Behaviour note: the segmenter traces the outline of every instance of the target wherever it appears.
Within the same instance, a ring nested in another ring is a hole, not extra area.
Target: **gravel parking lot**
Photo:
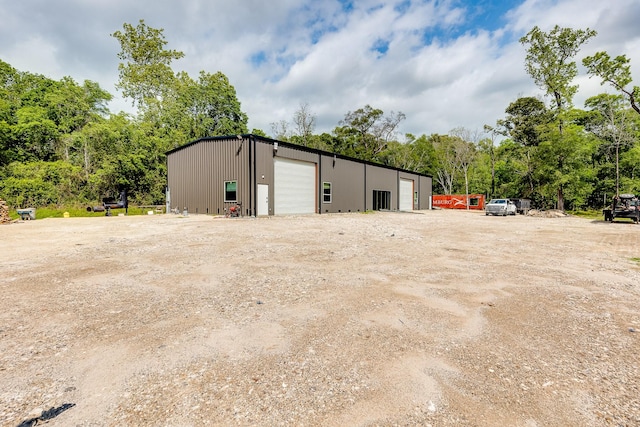
[[[640,226],[623,220],[614,223],[570,217],[488,217],[476,212],[436,210],[411,213],[346,214],[258,218],[164,215],[48,219],[0,225],[0,425],[29,426],[45,422],[53,426],[347,426],[640,426]]]

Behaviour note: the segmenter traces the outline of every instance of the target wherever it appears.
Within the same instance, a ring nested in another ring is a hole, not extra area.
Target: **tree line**
[[[577,87],[572,83],[578,72],[576,57],[581,47],[596,35],[595,31],[556,27],[546,33],[536,27],[519,40],[527,52],[524,68],[541,90],[540,97],[520,97],[505,107],[505,116],[477,131],[459,127],[445,134],[401,135],[399,126],[406,117],[403,112],[386,112],[369,105],[347,113],[330,133],[314,134],[316,117],[307,103],[301,104],[290,120],[271,123],[272,138],[433,176],[434,194],[478,193],[493,197],[527,197],[539,208],[579,209],[598,208],[620,192],[640,192],[640,176],[635,172],[640,164],[640,110],[637,104],[640,88],[632,86],[630,61],[624,54],[613,58],[603,51],[581,60],[588,73],[613,91],[589,98],[582,110],[572,104]],[[0,59],[0,197],[14,207],[64,206],[92,202],[127,189],[132,204],[163,204],[166,181],[166,151],[201,137],[248,133],[248,117],[242,110],[234,88],[224,74],[201,71],[197,77],[172,70],[172,62],[185,56],[181,51],[167,50],[163,30],[150,28],[142,19],[136,26],[124,23],[122,30],[110,34],[121,44],[118,88],[137,110],[137,114],[111,113],[106,106],[113,96],[92,81],[77,82],[68,76],[58,81],[41,75],[17,70]],[[252,133],[269,137],[265,131],[253,128]]]

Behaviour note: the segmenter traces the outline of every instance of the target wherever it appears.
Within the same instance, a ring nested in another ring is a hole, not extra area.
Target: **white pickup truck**
[[[486,204],[485,209],[485,215],[500,215],[504,216],[509,215],[516,215],[517,208],[515,203],[509,199],[504,198],[502,199],[492,199]]]

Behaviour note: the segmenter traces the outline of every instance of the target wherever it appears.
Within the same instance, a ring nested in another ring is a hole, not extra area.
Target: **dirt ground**
[[[19,222],[0,226],[0,426],[27,426],[44,423],[53,426],[482,426],[640,426],[640,226],[624,220],[613,224],[574,217],[488,217],[476,212],[435,210],[412,213],[348,214],[237,219],[173,215],[53,219]]]

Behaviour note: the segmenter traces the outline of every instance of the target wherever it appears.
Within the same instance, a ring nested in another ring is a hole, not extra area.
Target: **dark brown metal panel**
[[[273,162],[274,154],[273,146],[271,143],[258,139],[257,138],[256,143],[255,163],[256,161],[256,184],[265,184],[269,186],[269,215],[273,214],[274,210],[274,160]]]
[[[171,208],[176,208],[180,211],[187,209],[189,213],[208,214],[224,214],[226,208],[235,203],[224,203],[224,181],[238,181],[237,200],[242,203],[244,212],[249,206],[249,168],[249,138],[238,139],[234,137],[229,139],[203,140],[190,146],[186,149],[173,152],[168,155],[168,183],[171,193]]]
[[[274,156],[280,157],[293,160],[297,160],[315,163],[318,163],[319,159],[318,153],[306,151],[302,149],[298,149],[280,144],[279,143],[277,150],[273,150],[273,152]],[[271,145],[272,149],[273,149],[274,145]]]
[[[284,159],[308,162],[316,165],[316,196],[318,191],[318,166],[320,158],[319,153],[301,147],[285,145],[270,140],[262,141],[264,155],[264,160],[270,162],[270,165],[265,167],[269,174],[269,212],[273,215],[275,208],[275,185],[274,162],[276,158]],[[318,204],[316,200],[316,213],[318,209]],[[257,176],[261,178],[262,174]]]
[[[256,215],[257,184],[269,184],[269,212],[273,214],[274,190],[274,156],[315,163],[318,172],[316,188],[319,212],[345,212],[372,209],[373,190],[389,191],[392,197],[390,208],[397,209],[398,203],[399,177],[414,180],[414,190],[420,194],[417,209],[429,209],[432,190],[432,178],[408,172],[362,162],[325,152],[298,147],[287,143],[279,143],[276,150],[276,141],[256,136],[247,135],[239,138],[235,136],[206,139],[195,141],[181,148],[172,151],[167,154],[168,183],[171,193],[171,208],[197,213],[221,214],[233,203],[224,203],[224,182],[234,180],[238,182],[238,201],[242,202],[244,214]],[[328,204],[323,203],[323,182],[332,182],[332,202]]]
[[[319,184],[319,191],[320,197],[319,204],[321,213],[360,212],[366,210],[365,204],[364,185],[365,180],[364,171],[364,165],[358,162],[329,155],[323,155],[321,161],[321,166]],[[323,182],[331,182],[332,198],[331,203],[324,203],[323,198]]]
[[[398,206],[398,190],[399,186],[398,177],[398,171],[382,167],[379,167],[367,164],[366,167],[366,209],[369,210],[373,209],[372,195],[374,190],[391,191],[391,210],[397,210]]]
[[[420,176],[420,204],[419,209],[427,210],[431,208],[432,187],[432,177]]]

